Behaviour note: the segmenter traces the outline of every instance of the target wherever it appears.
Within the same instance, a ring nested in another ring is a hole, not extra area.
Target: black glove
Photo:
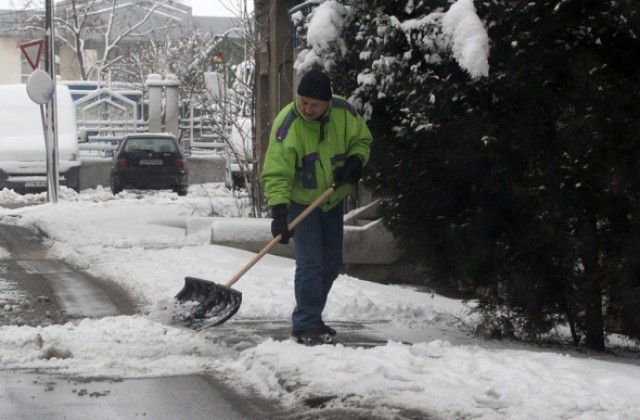
[[[293,230],[289,231],[287,220],[288,211],[286,204],[279,204],[272,207],[272,217],[271,230],[273,237],[281,235],[281,239],[278,243],[284,244],[288,244],[289,240],[293,235]]]
[[[336,186],[340,186],[351,183],[355,183],[359,181],[362,175],[362,162],[358,156],[352,155],[346,159],[344,166],[335,168],[333,176]]]

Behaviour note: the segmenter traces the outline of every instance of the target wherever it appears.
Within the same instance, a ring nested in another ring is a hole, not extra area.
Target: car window
[[[176,146],[174,142],[170,140],[163,140],[157,142],[157,151],[160,152],[175,152],[176,150]]]
[[[142,151],[161,153],[172,152],[177,151],[177,147],[174,141],[170,139],[152,139],[146,138],[144,139],[128,139],[125,145],[125,151],[129,152]]]
[[[141,139],[128,139],[126,144],[125,145],[125,151],[130,152],[147,150],[148,151],[153,149],[148,146],[149,145],[145,146],[145,140]]]

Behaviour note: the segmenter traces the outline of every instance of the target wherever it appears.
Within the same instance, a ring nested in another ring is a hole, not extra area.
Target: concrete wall
[[[212,155],[204,156],[193,155],[188,158],[189,172],[189,184],[198,184],[212,182],[224,182],[226,178],[226,161],[224,157],[218,155],[210,156]]]
[[[345,264],[367,264],[382,265],[394,263],[399,257],[396,240],[378,219],[361,226],[345,226],[344,239],[343,259]],[[267,218],[222,218],[211,218],[211,243],[241,249],[252,252],[257,253],[272,239],[270,227],[271,219]],[[290,258],[294,258],[295,248],[294,244],[292,240],[288,245],[277,244],[270,252],[271,254]]]
[[[98,186],[109,188],[109,176],[111,165],[111,160],[83,160],[80,167],[79,182],[79,186],[80,190],[95,188]]]
[[[349,213],[345,217],[345,224],[342,272],[360,278],[385,283],[396,282],[401,276],[404,283],[408,275],[403,274],[406,270],[401,259],[401,255],[397,241],[393,236],[384,226],[381,219],[376,217],[377,202]],[[271,219],[267,218],[260,219],[252,218],[200,218],[187,226],[187,235],[193,234],[196,230],[201,231],[210,226],[210,243],[245,250],[254,253],[260,252],[272,239],[270,228]],[[294,241],[286,245],[276,244],[268,254],[290,258],[294,258],[295,250]]]
[[[17,38],[7,37],[0,37],[0,57],[2,57],[2,64],[0,67],[0,84],[12,84],[21,83],[21,57],[22,53],[19,46],[19,41]]]
[[[224,157],[216,155],[198,156],[197,155],[188,157],[189,177],[189,184],[198,184],[212,182],[224,182],[226,163]],[[80,168],[80,190],[94,188],[100,185],[108,189],[110,183],[109,180],[111,164],[111,159],[88,159],[82,161]]]

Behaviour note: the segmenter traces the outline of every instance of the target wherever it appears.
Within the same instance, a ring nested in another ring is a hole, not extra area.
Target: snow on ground
[[[432,418],[523,419],[640,419],[637,391],[640,387],[640,368],[637,361],[564,353],[506,342],[486,342],[467,333],[475,321],[462,302],[397,286],[385,286],[342,275],[336,282],[326,309],[326,321],[362,321],[390,340],[386,345],[371,348],[336,346],[305,347],[286,340],[267,339],[256,346],[238,350],[194,332],[170,327],[157,321],[157,308],[173,300],[186,274],[224,283],[253,256],[247,252],[209,244],[207,217],[213,214],[231,217],[242,216],[243,202],[219,184],[192,185],[186,198],[167,192],[124,192],[115,197],[106,189],[87,190],[79,194],[63,188],[58,204],[46,203],[46,194],[20,196],[6,190],[0,191],[1,205],[30,204],[22,208],[0,208],[0,222],[40,228],[51,240],[50,256],[64,259],[96,276],[120,284],[141,302],[141,315],[86,319],[48,327],[0,326],[0,369],[41,369],[80,376],[120,378],[135,378],[208,372],[221,373],[237,386],[293,406],[310,397],[329,396],[329,406],[376,408],[379,418],[396,418],[399,410],[417,410]],[[267,255],[234,286],[243,293],[243,304],[234,319],[288,319],[293,305],[292,282],[294,263],[289,259]],[[0,258],[9,253],[0,247]]]

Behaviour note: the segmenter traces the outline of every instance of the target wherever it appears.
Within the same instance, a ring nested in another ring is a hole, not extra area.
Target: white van
[[[45,139],[39,104],[35,103],[28,97],[25,84],[14,84],[12,85],[0,85],[0,189],[7,188],[20,193],[47,191],[47,178]],[[58,84],[56,88],[58,122],[56,128],[58,136],[59,174],[60,184],[79,191],[79,171],[80,163],[74,104],[69,90],[66,86]]]

